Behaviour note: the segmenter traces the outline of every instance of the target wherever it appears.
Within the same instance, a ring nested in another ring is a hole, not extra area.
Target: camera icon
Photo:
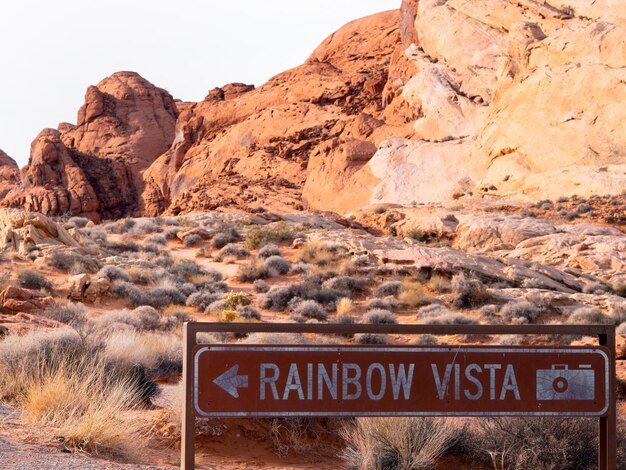
[[[536,396],[537,400],[593,400],[595,396],[595,375],[590,365],[580,365],[575,369],[571,369],[566,365],[554,364],[551,369],[541,369],[536,371]]]

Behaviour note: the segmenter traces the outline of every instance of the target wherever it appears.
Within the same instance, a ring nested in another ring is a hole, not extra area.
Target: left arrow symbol
[[[248,375],[238,375],[238,364],[232,367],[212,381],[217,385],[235,398],[239,397],[238,388],[248,388]]]

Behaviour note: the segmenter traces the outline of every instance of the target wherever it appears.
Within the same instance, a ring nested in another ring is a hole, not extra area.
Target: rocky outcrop
[[[160,155],[169,148],[174,139],[174,128],[178,112],[174,100],[166,91],[156,87],[134,72],[119,72],[88,88],[84,104],[79,111],[77,125],[61,124],[57,130],[49,129],[42,131],[32,144],[29,163],[22,171],[22,186],[10,191],[2,205],[22,208],[51,215],[69,214],[86,216],[92,219],[119,217],[137,211],[143,186],[142,172]]]
[[[20,181],[19,174],[19,169],[15,161],[0,149],[0,199],[4,198],[8,192],[18,186]]]
[[[53,298],[38,291],[13,286],[9,286],[0,293],[0,314],[13,315],[20,313],[25,313],[30,314],[40,312],[54,303]]]
[[[61,247],[78,248],[82,245],[79,233],[70,234],[64,227],[48,217],[40,213],[31,213],[15,209],[0,209],[0,250],[12,250],[22,254],[28,254],[34,246],[43,249],[50,247]]]

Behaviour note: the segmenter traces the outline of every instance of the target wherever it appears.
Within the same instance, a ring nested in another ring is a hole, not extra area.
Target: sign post
[[[590,326],[527,325],[519,326],[485,325],[451,326],[398,325],[261,324],[186,323],[185,330],[183,429],[181,447],[181,466],[186,470],[194,469],[194,417],[409,416],[538,416],[597,417],[600,421],[599,469],[614,469],[616,464],[616,426],[614,328],[606,325]],[[196,333],[201,331],[269,332],[355,333],[360,332],[415,334],[598,334],[601,346],[589,347],[419,346],[261,345],[196,344]]]

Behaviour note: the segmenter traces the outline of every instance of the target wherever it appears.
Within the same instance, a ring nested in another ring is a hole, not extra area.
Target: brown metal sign
[[[441,347],[345,346],[287,346],[197,345],[192,352],[193,384],[193,413],[200,417],[371,416],[604,416],[609,408],[609,350],[603,347],[508,347],[486,346]]]

